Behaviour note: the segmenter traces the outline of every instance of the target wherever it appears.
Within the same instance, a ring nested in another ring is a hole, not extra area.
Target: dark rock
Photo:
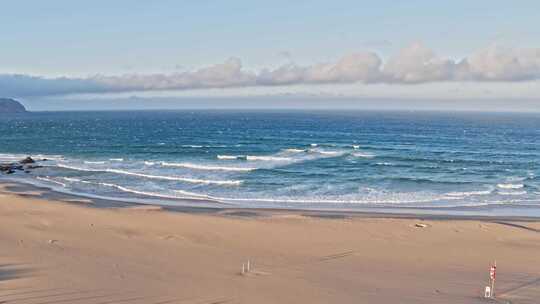
[[[0,167],[0,172],[6,172],[12,169],[10,168],[13,167],[9,164],[1,164]]]
[[[24,106],[19,102],[13,99],[5,98],[0,98],[0,114],[22,113],[23,113],[27,112]]]
[[[19,162],[22,164],[30,164],[35,163],[35,162],[31,157],[27,157]]]
[[[35,164],[37,162],[30,157],[28,157],[18,162],[12,163],[0,163],[0,173],[8,174],[12,174],[16,172],[17,171],[23,171],[27,173],[29,173],[34,169],[41,168],[42,166]]]

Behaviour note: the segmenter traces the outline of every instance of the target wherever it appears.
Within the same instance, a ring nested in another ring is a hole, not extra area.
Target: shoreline
[[[14,195],[36,199],[43,199],[51,201],[59,201],[74,204],[79,204],[86,207],[95,208],[155,208],[163,211],[193,214],[221,214],[245,217],[263,217],[278,214],[291,214],[318,218],[337,219],[360,218],[412,219],[427,220],[461,220],[484,221],[501,221],[540,222],[540,213],[536,216],[510,215],[487,215],[465,214],[452,214],[452,210],[471,212],[470,208],[434,208],[402,207],[387,207],[383,208],[373,207],[368,207],[358,210],[336,210],[287,208],[233,207],[216,207],[181,205],[161,205],[144,203],[128,202],[118,199],[99,198],[56,191],[50,188],[37,186],[29,183],[6,181],[0,181],[0,193],[7,192]],[[529,207],[539,211],[540,207]],[[488,211],[494,208],[481,208]],[[200,203],[199,199],[195,202]]]

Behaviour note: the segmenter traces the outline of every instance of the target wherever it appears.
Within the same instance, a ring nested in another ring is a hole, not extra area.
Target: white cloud
[[[118,91],[136,91],[159,90],[181,90],[211,88],[221,88],[250,86],[255,84],[255,75],[242,70],[242,65],[240,60],[236,58],[231,58],[225,62],[190,72],[186,72],[170,74],[161,74],[141,75],[135,74],[119,76],[96,76],[91,79],[96,82]]]
[[[272,69],[268,68],[255,72],[244,70],[240,59],[232,58],[222,63],[186,72],[167,74],[129,74],[118,76],[105,76],[101,75],[84,78],[47,78],[24,75],[0,75],[0,91],[3,96],[37,96],[94,93],[107,93],[141,91],[188,90],[203,89],[325,84],[377,83],[382,84],[416,84],[438,82],[512,82],[532,80],[540,80],[540,49],[509,49],[496,46],[492,46],[459,60],[441,57],[418,42],[402,50],[384,62],[375,52],[360,52],[345,56],[333,63],[321,63],[308,66],[301,66],[291,63]]]
[[[402,50],[395,56],[390,58],[383,68],[384,77],[381,82],[398,83],[420,83],[452,80],[455,71],[458,66],[454,61],[437,57],[433,51],[419,44],[415,44]]]
[[[497,46],[493,46],[467,57],[464,61],[468,69],[465,78],[481,81],[515,81],[540,79],[540,49],[529,49],[517,50],[507,49]]]

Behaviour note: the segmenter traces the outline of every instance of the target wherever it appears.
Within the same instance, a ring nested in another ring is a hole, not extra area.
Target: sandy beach
[[[516,218],[498,219],[425,219],[372,216],[314,217],[297,212],[277,211],[240,212],[228,210],[211,213],[168,212],[155,207],[89,208],[90,200],[75,200],[70,203],[41,198],[40,193],[27,193],[23,196],[8,192],[4,185],[0,194],[0,303],[42,304],[51,303],[149,303],[453,303],[486,303],[480,296],[487,281],[489,263],[496,259],[498,267],[496,292],[500,303],[538,303],[540,296],[540,222]],[[250,273],[242,274],[242,264],[250,260]]]

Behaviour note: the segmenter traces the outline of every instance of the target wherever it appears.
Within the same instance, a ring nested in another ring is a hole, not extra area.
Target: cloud
[[[409,83],[420,83],[440,81],[448,81],[453,79],[457,68],[461,65],[449,59],[438,58],[433,51],[419,44],[414,44],[402,50],[395,56],[390,58],[384,67],[382,73],[383,73],[382,82],[411,84]]]
[[[432,51],[419,44],[415,44],[399,52],[397,56],[390,59],[383,69],[386,82],[397,83],[424,83],[442,81],[466,81],[487,82],[491,81],[504,82],[513,82],[540,79],[540,49],[523,49],[519,50],[504,48],[496,45],[486,48],[458,61],[439,57]]]
[[[377,54],[366,52],[349,55],[342,58],[337,62],[330,64],[318,64],[311,66],[303,67],[292,64],[286,65],[273,70],[264,69],[257,75],[257,85],[282,85],[305,84],[338,83],[370,82],[375,80],[379,77],[381,61]]]
[[[532,80],[540,80],[540,49],[511,49],[494,46],[489,47],[459,60],[441,57],[432,50],[418,43],[403,49],[383,62],[378,54],[371,52],[359,52],[345,56],[333,63],[322,63],[305,66],[289,63],[276,68],[266,68],[255,72],[245,70],[239,58],[231,58],[224,62],[190,71],[167,74],[129,74],[117,76],[98,75],[85,78],[48,78],[24,75],[0,75],[0,94],[8,96],[38,96],[92,93],[107,93],[141,91],[187,90],[205,89],[324,84],[380,83],[385,84],[415,84],[437,82],[512,82]]]
[[[540,49],[535,49],[513,50],[494,46],[472,55],[464,60],[463,63],[467,67],[466,74],[461,75],[464,79],[482,81],[511,81],[534,80],[540,79]]]
[[[141,75],[135,74],[119,76],[96,76],[90,79],[95,82],[103,85],[113,90],[127,92],[125,91],[176,90],[241,87],[255,85],[256,81],[256,75],[242,70],[242,65],[240,60],[236,58],[231,58],[223,63],[199,69],[194,71],[170,74],[161,74]]]

